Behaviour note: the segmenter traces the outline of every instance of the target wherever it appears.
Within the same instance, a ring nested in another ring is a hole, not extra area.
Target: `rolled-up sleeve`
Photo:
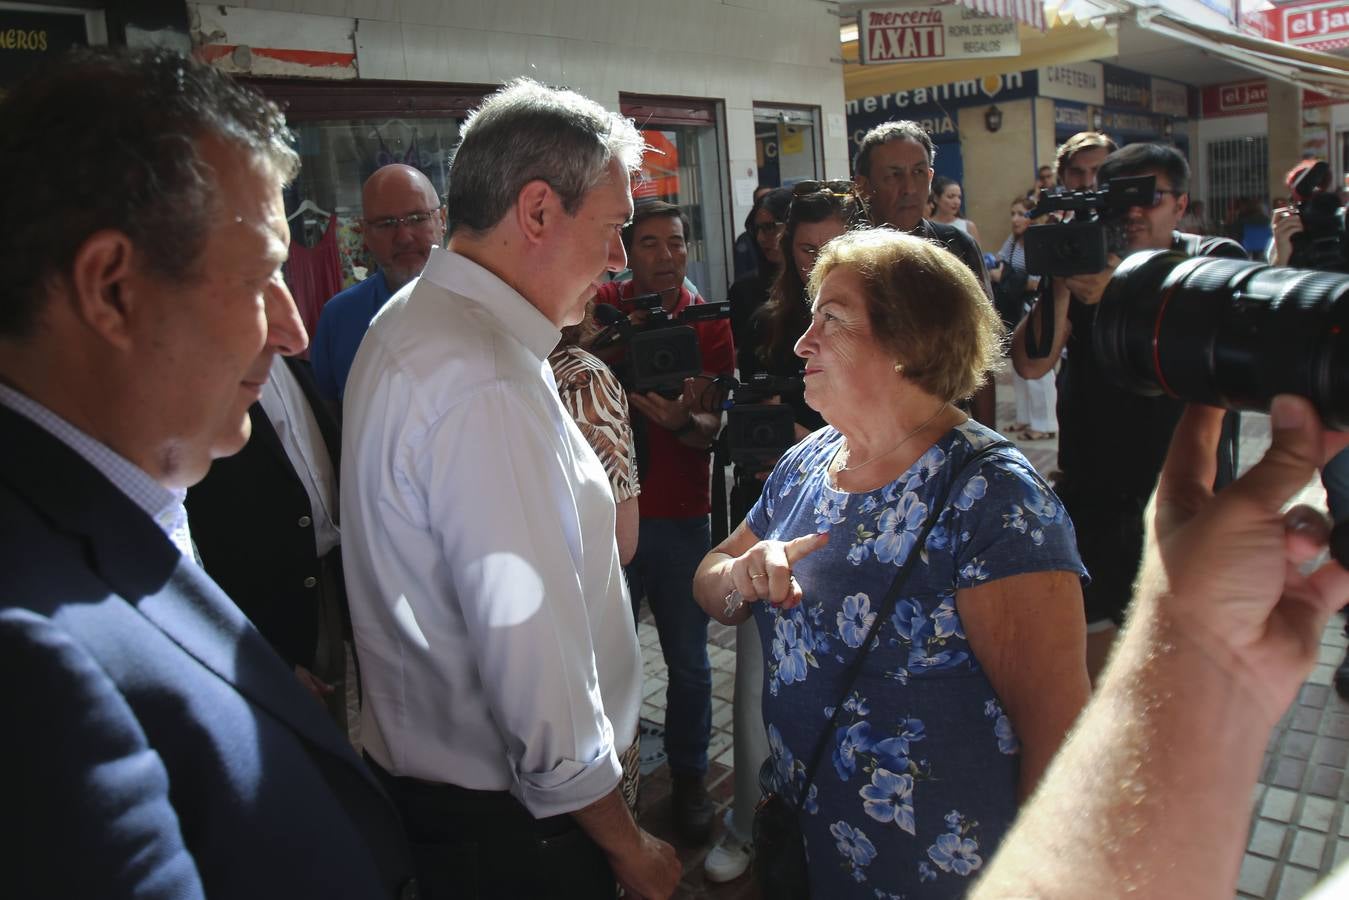
[[[597,488],[577,481],[571,443],[558,433],[562,414],[554,399],[541,396],[540,386],[497,381],[476,390],[431,424],[422,440],[408,446],[408,462],[423,486],[431,528],[438,539],[490,714],[506,746],[519,798],[535,817],[575,812],[608,794],[620,780],[621,768],[600,692],[589,616],[593,614],[581,580],[586,554],[610,553],[595,542],[612,542],[612,521],[604,534],[580,521],[576,491]],[[465,661],[445,660],[443,665],[461,668]]]

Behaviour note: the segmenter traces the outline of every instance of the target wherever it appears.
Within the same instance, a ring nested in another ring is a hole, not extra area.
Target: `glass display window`
[[[690,221],[691,234],[686,237],[688,248],[688,277],[708,299],[722,299],[729,277],[728,262],[730,235],[726,156],[721,105],[714,101],[620,96],[621,112],[634,119],[653,152],[646,153],[641,171],[633,179],[634,203],[659,199],[680,206]]]
[[[818,107],[799,107],[756,103],[753,110],[758,178],[760,187],[789,187],[803,180],[813,180],[821,177],[822,147],[820,143],[819,112]]]

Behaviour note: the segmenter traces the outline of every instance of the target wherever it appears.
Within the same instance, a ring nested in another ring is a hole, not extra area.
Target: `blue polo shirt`
[[[357,350],[370,322],[391,295],[382,269],[363,281],[337,294],[324,305],[310,347],[310,360],[320,393],[336,410],[340,411],[347,378]]]

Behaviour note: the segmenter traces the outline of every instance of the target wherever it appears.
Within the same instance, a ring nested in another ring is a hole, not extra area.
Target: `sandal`
[[[1056,432],[1042,432],[1028,428],[1023,432],[1023,437],[1028,441],[1039,441],[1050,440],[1056,438]]]
[[[1003,429],[1003,434],[1012,434],[1027,431],[1031,426],[1027,423],[1014,423]]]

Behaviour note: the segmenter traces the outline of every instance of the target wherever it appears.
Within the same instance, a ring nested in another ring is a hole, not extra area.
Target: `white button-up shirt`
[[[260,403],[308,497],[314,533],[317,557],[323,557],[340,544],[340,532],[333,518],[335,496],[333,480],[333,466],[317,420],[305,393],[282,357],[276,356],[270,370],[270,376],[262,392]]]
[[[492,273],[456,253],[436,249],[420,279],[396,294],[375,318],[357,353],[345,393],[341,499],[346,580],[363,684],[362,737],[371,756],[391,773],[483,790],[511,790],[537,818],[576,811],[608,794],[620,781],[619,753],[635,739],[641,692],[641,656],[614,535],[615,508],[604,468],[562,407],[547,359],[560,333],[537,309]]]

